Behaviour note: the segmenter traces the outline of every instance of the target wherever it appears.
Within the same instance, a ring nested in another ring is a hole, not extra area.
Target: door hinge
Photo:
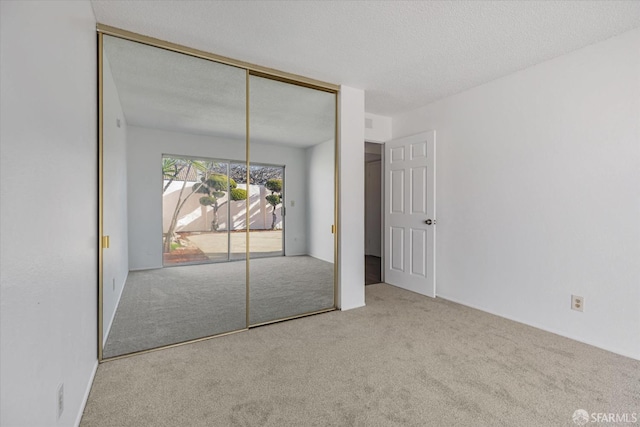
[[[110,245],[110,237],[107,235],[103,236],[102,237],[102,248],[104,249],[108,249]]]

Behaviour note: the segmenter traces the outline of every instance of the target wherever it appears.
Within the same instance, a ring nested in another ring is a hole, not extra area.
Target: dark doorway
[[[381,283],[381,257],[373,256],[369,255],[365,255],[365,285]]]
[[[382,264],[381,260],[382,254],[382,203],[383,199],[382,174],[382,162],[383,144],[365,142],[365,261],[365,285],[373,284],[382,282]]]

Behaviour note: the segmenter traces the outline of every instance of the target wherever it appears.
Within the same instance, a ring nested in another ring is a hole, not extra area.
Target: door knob
[[[434,224],[437,222],[434,220],[428,219],[424,221],[425,224],[430,225]]]

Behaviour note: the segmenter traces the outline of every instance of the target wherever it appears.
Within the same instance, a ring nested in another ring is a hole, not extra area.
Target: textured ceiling
[[[246,74],[245,70],[106,35],[104,39],[105,65],[111,70],[123,111],[128,124],[166,130],[231,138],[244,140],[246,135]],[[335,94],[306,88],[251,75],[249,111],[251,119],[250,135],[253,142],[305,147],[333,139],[335,134]]]
[[[245,72],[240,69],[105,35],[104,44],[104,52],[108,60],[104,65],[110,67],[127,123],[132,125],[198,134],[212,134],[223,137],[239,138],[245,131]]]
[[[245,61],[330,82],[366,89],[366,112],[390,116],[417,107],[640,26],[640,1],[398,1],[115,1],[92,0],[98,22]]]

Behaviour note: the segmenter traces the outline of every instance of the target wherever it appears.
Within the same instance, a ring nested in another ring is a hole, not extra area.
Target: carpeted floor
[[[573,411],[624,413],[640,412],[640,362],[581,343],[441,299],[431,299],[384,284],[366,286],[366,307],[343,312],[333,312],[257,328],[242,333],[100,364],[85,411],[81,426],[475,426],[573,426]]]
[[[246,269],[244,261],[224,263],[175,267],[160,269],[130,272],[103,353],[106,358],[246,328]],[[252,259],[250,263],[250,324],[256,324],[333,307],[333,264],[307,256],[293,256]]]

